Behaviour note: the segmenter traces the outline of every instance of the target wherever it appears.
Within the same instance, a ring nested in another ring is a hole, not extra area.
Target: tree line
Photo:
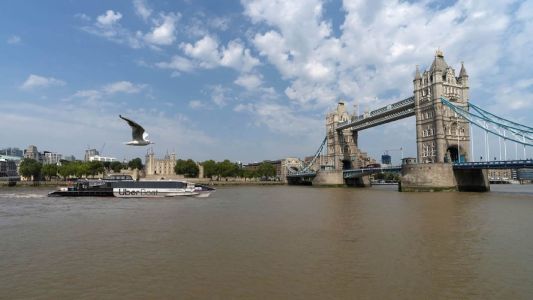
[[[203,167],[203,177],[213,179],[220,180],[220,178],[236,177],[249,178],[267,178],[276,176],[276,170],[274,166],[267,162],[261,163],[256,170],[248,169],[244,169],[241,164],[227,160],[227,159],[219,162],[212,160],[207,160],[201,163]],[[199,173],[199,167],[197,163],[191,159],[184,160],[178,159],[175,166],[175,173],[189,178],[198,177]]]
[[[117,173],[126,168],[142,170],[144,167],[140,158],[133,159],[126,163],[116,161],[112,162],[107,162],[91,161],[87,162],[81,161],[61,161],[61,165],[49,164],[43,164],[33,159],[26,158],[20,163],[19,170],[19,174],[27,178],[33,178],[33,180],[50,179],[53,177],[71,178],[91,177],[108,172],[113,172]],[[267,162],[263,162],[255,169],[244,169],[241,164],[227,160],[217,162],[213,160],[208,160],[201,163],[204,172],[203,176],[206,178],[220,180],[220,178],[237,177],[248,178],[270,178],[276,176],[276,170],[274,166]],[[175,173],[190,178],[198,177],[200,169],[197,163],[191,159],[184,160],[178,159],[174,168]]]
[[[49,179],[59,176],[63,178],[76,177],[92,177],[105,172],[120,172],[120,170],[128,168],[141,170],[143,167],[141,159],[137,158],[133,159],[126,163],[116,161],[110,162],[91,161],[87,162],[79,161],[61,161],[61,165],[51,164],[43,164],[33,159],[26,158],[20,163],[19,170],[19,174],[27,178],[33,178],[35,181],[43,179]]]

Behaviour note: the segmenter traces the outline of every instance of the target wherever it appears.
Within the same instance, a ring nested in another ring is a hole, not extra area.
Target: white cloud
[[[136,14],[140,16],[143,20],[147,20],[150,16],[152,13],[152,9],[149,8],[145,0],[134,0],[133,2]]]
[[[160,12],[157,17],[151,18],[151,10],[146,6],[144,1],[135,1],[134,5],[137,13],[142,17],[146,16],[153,24],[149,31],[145,33],[140,30],[133,31],[126,28],[119,23],[122,18],[122,13],[111,10],[107,10],[104,14],[98,16],[94,24],[81,27],[84,31],[120,44],[125,44],[133,48],[150,47],[159,50],[159,46],[164,46],[171,45],[175,40],[176,24],[180,17],[180,14]],[[79,17],[81,19],[87,21],[89,18]]]
[[[243,0],[244,12],[261,31],[254,34],[252,41],[260,55],[266,58],[287,81],[286,96],[305,110],[331,107],[339,98],[358,99],[364,102],[373,102],[377,96],[382,100],[391,97],[398,100],[412,93],[412,78],[415,65],[430,65],[435,50],[439,47],[444,50],[448,63],[456,66],[463,59],[472,78],[477,78],[472,84],[491,86],[500,84],[496,80],[502,60],[508,60],[512,57],[525,57],[531,48],[531,36],[533,29],[531,18],[520,17],[531,13],[524,2],[515,13],[521,26],[514,25],[514,38],[509,38],[511,2],[485,3],[459,1],[443,9],[430,8],[427,2],[395,1],[383,2],[343,1],[344,19],[337,35],[333,34],[330,21],[324,19],[322,1],[318,0],[287,1]],[[504,47],[510,43],[505,40],[510,39],[515,47]],[[522,50],[519,55],[505,55],[510,52],[517,53]]]
[[[30,90],[36,88],[44,88],[52,86],[63,86],[66,84],[65,81],[61,80],[51,77],[45,77],[33,74],[30,74],[28,78],[26,80],[20,87],[22,89],[26,90]]]
[[[98,90],[81,90],[74,93],[73,97],[83,98],[86,98],[90,100],[96,100],[102,97],[102,92]]]
[[[176,56],[173,56],[170,62],[160,62],[155,64],[157,68],[166,69],[170,69],[175,70],[179,72],[189,72],[193,71],[195,67],[193,63],[193,62],[186,58],[178,55],[174,55]]]
[[[242,43],[238,40],[230,40],[226,46],[220,46],[217,40],[213,37],[209,35],[206,35],[199,40],[197,40],[194,44],[188,43],[182,43],[180,47],[186,55],[194,59],[200,68],[210,69],[221,66],[231,68],[241,72],[248,72],[260,64],[259,60],[251,55],[250,50],[244,47]]]
[[[70,98],[82,98],[87,99],[89,104],[90,103],[99,105],[103,103],[96,101],[105,97],[120,93],[129,94],[137,94],[146,89],[147,85],[145,84],[135,84],[128,81],[118,81],[111,83],[107,84],[98,89],[80,90],[74,93]]]
[[[203,102],[199,100],[193,100],[189,101],[189,107],[191,107],[193,109],[199,109],[204,107],[205,106]]]
[[[83,13],[76,13],[74,16],[74,17],[84,21],[89,21],[92,19],[89,16]]]
[[[146,85],[140,84],[134,84],[128,81],[119,81],[107,85],[103,87],[103,91],[108,94],[121,93],[126,93],[130,94],[139,93],[142,89],[146,87]]]
[[[161,14],[159,19],[154,21],[155,25],[149,33],[144,36],[145,41],[150,44],[159,45],[169,45],[173,43],[175,39],[176,24],[180,17],[180,15],[170,13],[168,14]]]
[[[245,72],[249,71],[260,64],[259,59],[255,58],[250,54],[250,50],[245,48],[240,42],[236,40],[231,40],[227,46],[223,48],[220,54],[221,58],[220,61],[220,65],[228,67]]]
[[[247,89],[248,90],[254,90],[261,86],[262,82],[262,78],[260,75],[256,74],[241,74],[234,82],[234,83],[243,87]]]
[[[108,10],[103,14],[98,16],[97,19],[97,24],[101,26],[112,26],[118,22],[122,17],[122,14],[119,12],[115,12],[112,10]]]
[[[316,136],[316,133],[323,131],[323,120],[318,120],[301,114],[284,105],[265,102],[260,102],[253,104],[255,103],[240,104],[235,107],[233,111],[240,112],[248,112],[254,114],[255,125],[258,126],[264,125],[274,132],[280,133],[291,136],[312,136]]]
[[[14,35],[10,36],[7,40],[7,43],[11,45],[19,44],[21,42],[21,38],[20,37],[16,35]]]
[[[213,103],[219,107],[223,107],[227,105],[227,104],[230,100],[231,99],[229,95],[228,96],[230,90],[226,88],[221,85],[216,85],[211,87],[211,99]]]
[[[185,43],[180,46],[186,55],[187,55],[198,60],[200,64],[203,68],[213,68],[218,65],[220,60],[220,56],[218,50],[218,43],[215,39],[207,35],[193,44]]]

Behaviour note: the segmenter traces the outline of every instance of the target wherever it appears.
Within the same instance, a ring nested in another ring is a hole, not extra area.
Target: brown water
[[[533,186],[494,186],[491,193],[401,193],[386,187],[363,189],[272,186],[268,187],[223,187],[208,199],[179,198],[168,199],[46,198],[46,189],[0,189],[0,299],[288,299],[447,299],[531,299],[533,295]]]

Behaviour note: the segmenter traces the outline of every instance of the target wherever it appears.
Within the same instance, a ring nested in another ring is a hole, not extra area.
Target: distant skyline
[[[131,140],[130,127],[117,116],[121,114],[142,124],[149,134],[157,157],[173,151],[180,158],[191,158],[200,161],[208,159],[250,162],[294,156],[301,157],[313,155],[325,135],[325,114],[336,107],[338,100],[345,100],[349,109],[358,104],[361,113],[412,96],[412,82],[416,65],[422,70],[429,68],[437,49],[442,49],[447,63],[458,71],[462,60],[470,77],[470,101],[500,115],[531,126],[533,113],[533,62],[530,58],[533,47],[533,1],[358,1],[310,0],[288,1],[260,0],[226,1],[64,1],[1,1],[0,6],[0,109],[1,120],[0,148],[36,145],[40,151],[47,150],[81,158],[88,147],[99,150],[105,144],[102,155],[125,159],[144,156],[149,147],[129,147],[122,143]],[[416,156],[414,117],[360,132],[359,147],[378,160],[385,150],[403,147],[405,156]]]

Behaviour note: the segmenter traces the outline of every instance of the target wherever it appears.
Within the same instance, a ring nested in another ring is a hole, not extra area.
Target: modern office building
[[[6,148],[0,149],[0,155],[3,155],[17,157],[23,157],[24,153],[24,151],[16,147],[10,147]]]

